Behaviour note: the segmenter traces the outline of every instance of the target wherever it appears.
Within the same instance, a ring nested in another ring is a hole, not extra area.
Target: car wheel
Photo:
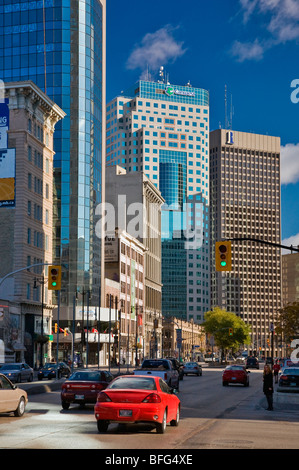
[[[170,421],[170,425],[173,426],[178,426],[180,417],[180,407],[178,406],[176,415],[176,419]]]
[[[43,378],[44,377],[38,377],[38,379],[40,382]]]
[[[25,401],[24,397],[21,397],[17,408],[14,412],[14,414],[16,417],[20,417],[24,415],[25,409]]]
[[[228,386],[228,382],[224,381],[223,382],[223,386]]]
[[[21,381],[21,377],[22,376],[18,375],[16,381],[16,383],[20,383]]]
[[[32,382],[33,380],[33,375],[31,374],[28,379],[28,382]]]
[[[68,410],[70,406],[70,403],[64,401],[62,401],[61,406],[62,404],[62,408],[65,410]]]
[[[157,423],[156,428],[157,433],[162,434],[164,434],[166,429],[167,419],[167,413],[165,409],[164,413],[162,423]]]
[[[97,427],[99,432],[106,432],[108,428],[108,422],[104,420],[98,420],[97,423]]]
[[[202,376],[202,372],[201,371],[200,376]]]

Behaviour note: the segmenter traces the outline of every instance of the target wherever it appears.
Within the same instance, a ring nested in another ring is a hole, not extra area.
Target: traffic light
[[[58,325],[56,322],[54,325],[54,332],[57,333],[58,329]]]
[[[232,269],[232,260],[231,241],[219,241],[221,242],[216,242],[215,247],[215,257],[216,271],[231,271]]]
[[[233,328],[229,328],[229,336],[233,336]]]
[[[60,290],[61,288],[61,266],[49,266],[48,269],[48,289],[51,290]]]

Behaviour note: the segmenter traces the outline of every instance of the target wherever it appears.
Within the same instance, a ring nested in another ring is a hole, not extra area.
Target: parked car
[[[24,381],[22,380],[26,380],[30,382],[33,380],[34,374],[33,368],[31,368],[28,364],[24,363],[13,363],[11,364],[5,364],[0,368],[0,372],[6,376],[11,382],[18,383]]]
[[[278,390],[281,391],[299,391],[299,367],[288,367],[283,369],[282,373],[279,378]],[[297,390],[293,389],[297,388]]]
[[[245,386],[249,386],[249,375],[250,371],[247,371],[245,367],[241,365],[230,365],[225,368],[222,375],[222,382],[223,386],[226,386],[231,383],[238,384],[242,384]]]
[[[169,360],[172,362],[173,368],[177,370],[179,375],[179,380],[183,380],[184,376],[183,368],[183,364],[181,364],[176,358],[170,357],[165,358]]]
[[[9,380],[5,375],[0,373],[0,413],[8,413],[13,412],[16,417],[20,417],[24,414],[26,406],[28,402],[28,397],[26,391],[20,389]]]
[[[185,375],[192,374],[194,374],[198,376],[200,375],[201,377],[202,373],[202,367],[196,362],[186,362],[183,368],[183,371]]]
[[[98,394],[97,401],[95,407],[95,415],[99,432],[106,432],[110,423],[150,423],[155,425],[157,433],[165,433],[167,423],[173,426],[178,426],[180,415],[180,400],[174,392],[161,377],[151,376],[126,375],[117,377],[110,383],[106,389]]]
[[[251,368],[259,369],[259,362],[257,358],[255,357],[248,357],[246,361],[246,369]]]
[[[91,370],[89,371],[76,371],[63,383],[61,393],[61,400],[62,408],[66,410],[69,408],[71,403],[77,403],[81,405],[90,404],[96,404],[97,395],[100,391],[104,390],[114,378],[112,374],[108,371],[97,371]]]
[[[269,366],[270,364],[272,367],[274,362],[272,357],[266,357],[265,362],[265,364],[269,364]]]
[[[56,376],[60,379],[62,376],[69,377],[71,373],[71,370],[67,364],[63,362],[59,362],[61,363],[58,363],[58,371],[57,368],[57,363],[47,363],[39,370],[38,375],[38,380],[41,380],[45,378],[48,379],[56,378]]]

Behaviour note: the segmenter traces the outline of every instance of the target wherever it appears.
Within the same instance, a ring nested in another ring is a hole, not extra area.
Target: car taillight
[[[287,380],[288,377],[285,375],[281,375],[280,379],[285,380]]]
[[[97,402],[111,402],[111,400],[108,395],[104,392],[100,392],[97,397]]]
[[[143,401],[143,403],[160,403],[161,401],[161,399],[159,395],[155,393],[152,393],[146,397]]]

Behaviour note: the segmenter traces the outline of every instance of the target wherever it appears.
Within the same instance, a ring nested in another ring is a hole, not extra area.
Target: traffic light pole
[[[56,379],[58,379],[58,368],[59,360],[58,356],[59,348],[59,325],[60,307],[60,290],[57,291],[58,297],[58,301],[57,318],[57,340],[56,363]]]
[[[238,238],[233,238],[229,240],[236,241],[251,241],[264,244],[281,248],[286,249],[293,251],[299,252],[299,246],[296,248],[295,248],[291,245],[290,247],[288,246],[283,245],[265,241],[263,240],[253,238],[245,237],[236,237]]]

